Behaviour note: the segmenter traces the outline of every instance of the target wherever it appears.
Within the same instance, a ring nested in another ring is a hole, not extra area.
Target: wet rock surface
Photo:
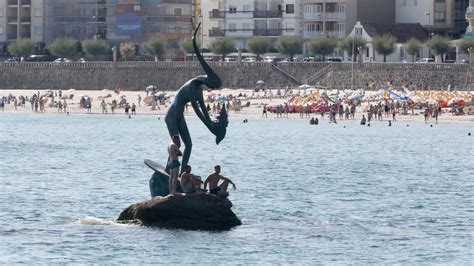
[[[130,223],[148,226],[170,228],[179,228],[195,230],[227,230],[237,225],[241,225],[241,221],[236,216],[231,209],[232,203],[226,198],[221,198],[211,194],[189,194],[177,196],[168,196],[164,197],[158,196],[146,201],[134,204],[123,210],[116,222],[125,223]]]

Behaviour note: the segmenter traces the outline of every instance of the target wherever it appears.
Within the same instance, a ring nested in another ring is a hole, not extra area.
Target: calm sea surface
[[[222,174],[232,179],[237,185],[237,191],[231,191],[233,210],[244,224],[226,232],[211,232],[161,229],[115,224],[114,219],[129,205],[149,198],[148,181],[153,172],[142,163],[146,157],[165,164],[168,136],[164,121],[156,116],[138,116],[128,120],[125,116],[33,114],[0,113],[0,214],[0,263],[93,263],[226,264],[405,263],[428,263],[471,264],[474,259],[474,182],[474,136],[468,137],[468,132],[474,133],[473,123],[428,125],[417,123],[395,123],[391,128],[385,123],[375,123],[370,127],[361,126],[355,121],[330,124],[325,119],[317,126],[308,125],[307,120],[250,118],[248,124],[241,123],[243,118],[231,118],[226,139],[217,147],[213,137],[196,117],[187,118],[193,140],[193,149],[190,162],[196,175],[206,176],[216,164],[222,164]]]

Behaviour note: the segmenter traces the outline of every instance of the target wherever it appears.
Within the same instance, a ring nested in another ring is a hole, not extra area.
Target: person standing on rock
[[[208,183],[209,185],[209,189],[210,193],[221,197],[226,197],[230,195],[227,191],[227,190],[229,183],[233,185],[234,190],[236,190],[236,186],[235,185],[231,180],[221,175],[220,174],[221,169],[219,165],[216,165],[214,168],[215,171],[209,175],[206,179],[204,183],[204,189],[205,191]],[[218,183],[221,179],[223,182],[219,185]]]
[[[167,151],[168,149],[169,159],[167,167],[168,167],[170,171],[169,184],[169,194],[173,194],[176,193],[176,185],[177,179],[179,172],[179,166],[181,165],[178,159],[178,156],[182,156],[182,152],[179,149],[180,144],[180,139],[178,135],[174,135],[171,142],[168,146]]]

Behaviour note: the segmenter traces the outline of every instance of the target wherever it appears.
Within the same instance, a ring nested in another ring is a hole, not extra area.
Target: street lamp
[[[355,50],[354,46],[356,45],[354,45],[355,39],[355,33],[352,37],[352,48],[351,65],[351,90],[353,90],[354,84],[354,58]]]
[[[470,67],[472,70],[472,52],[474,52],[474,47],[470,47],[467,49],[469,53],[469,61]]]
[[[428,12],[423,13],[429,17],[428,20],[428,25],[429,29],[428,27],[430,37],[431,39],[431,14],[432,13]]]

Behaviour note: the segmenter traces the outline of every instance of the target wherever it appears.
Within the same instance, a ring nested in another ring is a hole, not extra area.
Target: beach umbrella
[[[314,88],[314,87],[308,84],[304,84],[299,86],[298,85],[298,89],[306,90],[306,89],[310,88]]]
[[[226,96],[222,95],[223,96],[217,96],[216,99],[218,101],[225,102],[227,100]]]
[[[146,91],[153,91],[157,90],[157,87],[154,85],[150,85],[146,87]]]

